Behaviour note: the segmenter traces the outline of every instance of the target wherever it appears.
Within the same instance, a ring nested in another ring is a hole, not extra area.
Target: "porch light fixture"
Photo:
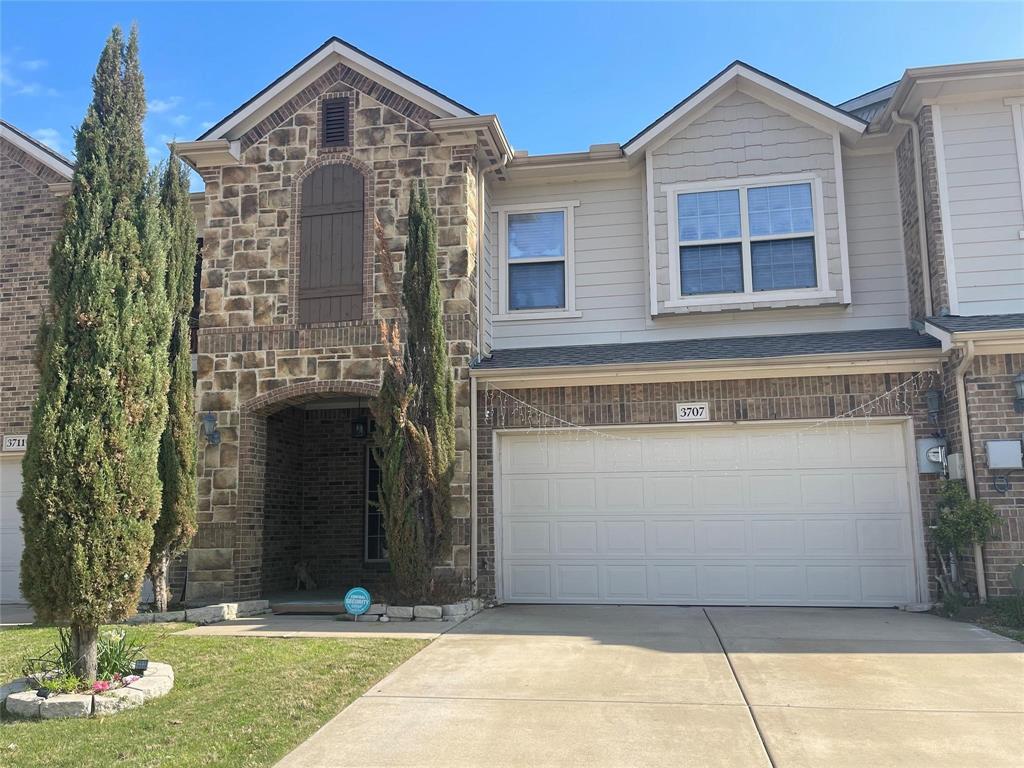
[[[368,435],[368,424],[366,419],[356,419],[351,422],[351,437],[355,439],[365,439]]]
[[[932,388],[926,391],[926,399],[929,423],[938,424],[943,401],[943,393],[941,389],[936,388]]]
[[[1024,413],[1024,371],[1020,372],[1014,377],[1013,382],[1015,390],[1014,409],[1016,413]]]
[[[206,413],[201,417],[203,433],[210,445],[219,445],[221,436],[217,427],[217,417],[212,413]]]

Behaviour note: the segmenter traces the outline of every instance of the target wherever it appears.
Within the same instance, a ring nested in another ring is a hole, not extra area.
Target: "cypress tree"
[[[193,300],[193,284],[196,250],[196,229],[189,203],[189,184],[188,171],[173,151],[161,177],[160,201],[169,223],[169,236],[167,253],[166,289],[172,317],[172,325],[168,355],[170,371],[167,419],[161,439],[158,467],[162,486],[162,504],[150,553],[148,571],[154,590],[154,602],[157,611],[167,611],[169,599],[168,570],[170,559],[184,550],[196,531],[196,436],[193,386],[189,342],[189,321]]]
[[[437,258],[437,222],[427,196],[425,185],[421,183],[411,191],[408,218],[408,235],[405,252],[405,271],[403,277],[403,298],[408,320],[405,358],[410,378],[416,388],[410,407],[410,419],[417,425],[420,438],[419,452],[424,486],[419,505],[427,554],[432,562],[438,558],[449,541],[451,514],[451,483],[455,463],[454,382],[444,327]]]
[[[156,461],[167,410],[169,316],[165,285],[165,225],[148,169],[142,134],[145,101],[135,28],[126,43],[117,27],[106,42],[93,79],[93,99],[76,136],[76,165],[63,226],[50,258],[50,312],[40,336],[40,381],[23,468],[25,484],[20,502],[25,540],[21,573],[22,589],[40,619],[70,624],[77,674],[88,682],[96,676],[96,640],[100,623],[124,618],[135,610],[162,499]]]

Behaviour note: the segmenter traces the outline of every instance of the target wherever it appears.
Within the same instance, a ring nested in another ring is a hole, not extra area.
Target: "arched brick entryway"
[[[235,592],[239,599],[252,599],[260,597],[263,580],[263,540],[265,520],[265,497],[268,436],[268,417],[294,406],[306,405],[312,402],[336,400],[340,398],[373,398],[379,392],[379,385],[372,381],[339,380],[335,381],[309,381],[279,388],[254,398],[243,404],[239,410],[238,523],[235,557]]]

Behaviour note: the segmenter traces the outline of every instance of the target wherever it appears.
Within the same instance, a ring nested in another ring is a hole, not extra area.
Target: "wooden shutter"
[[[357,170],[349,165],[335,164],[319,168],[303,180],[302,191],[301,230],[298,303],[300,323],[330,322],[361,319],[363,298],[364,222],[364,176]]]
[[[323,131],[322,146],[327,147],[348,145],[348,112],[349,100],[345,98],[325,99],[322,104],[322,127]]]

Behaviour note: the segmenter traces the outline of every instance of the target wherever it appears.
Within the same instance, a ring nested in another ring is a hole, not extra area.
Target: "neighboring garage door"
[[[24,602],[19,589],[20,560],[23,547],[23,539],[20,527],[21,519],[17,504],[22,489],[21,454],[0,457],[0,603],[19,603]]]
[[[500,435],[499,505],[502,597],[511,602],[885,606],[916,602],[915,542],[905,444],[902,425],[866,422],[854,425],[699,426]]]

